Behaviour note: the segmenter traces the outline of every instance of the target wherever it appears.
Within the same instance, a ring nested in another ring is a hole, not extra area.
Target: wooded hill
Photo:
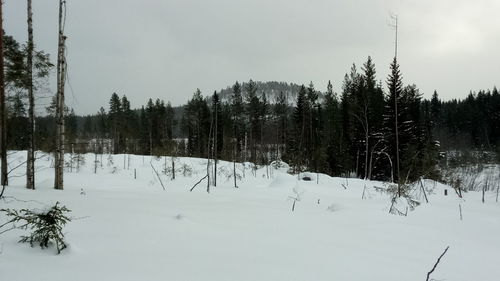
[[[383,85],[379,82],[373,61],[369,57],[359,70],[354,64],[342,81],[342,92],[335,93],[329,80],[325,90],[320,90],[311,83],[307,85],[279,82],[239,82],[218,92],[205,96],[197,89],[186,105],[174,107],[167,101],[150,99],[146,105],[132,107],[127,97],[112,93],[108,105],[96,110],[97,114],[77,117],[72,109],[66,109],[66,151],[104,153],[102,152],[207,157],[241,162],[246,161],[265,165],[279,160],[289,162],[293,172],[308,170],[337,176],[349,174],[362,178],[403,181],[424,177],[439,178],[440,152],[453,150],[498,152],[500,148],[500,96],[496,88],[469,93],[464,99],[441,101],[436,91],[430,100],[423,99],[417,85],[404,85],[396,58],[390,66],[391,73]],[[8,95],[8,149],[23,150],[29,145],[25,135],[28,125],[25,90],[22,77],[23,47],[7,36],[5,42],[7,91]],[[37,149],[53,152],[55,148],[55,131],[53,106],[49,106],[47,116],[36,118],[35,141]],[[44,52],[35,52],[35,78],[42,80],[53,66]]]

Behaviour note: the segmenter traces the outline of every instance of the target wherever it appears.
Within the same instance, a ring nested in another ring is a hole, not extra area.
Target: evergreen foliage
[[[460,150],[500,151],[500,95],[497,89],[472,92],[463,100],[441,101],[436,90],[430,100],[425,100],[416,85],[405,85],[396,58],[390,65],[390,74],[385,88],[379,80],[373,59],[369,56],[359,71],[355,64],[344,77],[341,93],[334,93],[332,82],[328,81],[325,91],[319,91],[311,82],[308,86],[276,82],[236,82],[231,86],[205,98],[198,88],[185,106],[174,106],[160,99],[149,99],[143,106],[132,105],[126,96],[112,93],[107,110],[101,107],[95,115],[77,116],[71,108],[66,109],[66,145],[75,144],[75,153],[83,153],[90,148],[96,153],[125,153],[203,157],[242,162],[249,161],[258,165],[268,165],[276,161],[284,161],[290,164],[291,172],[295,173],[307,170],[337,176],[355,176],[359,178],[386,180],[402,183],[424,177],[439,178],[439,156],[441,151]],[[9,97],[9,114],[8,149],[26,149],[27,141],[24,136],[27,124],[25,98],[22,90]],[[5,44],[7,81],[9,90],[23,88],[24,47],[6,35]],[[47,151],[54,151],[54,131],[53,104],[47,108],[48,116],[36,117],[37,148]],[[42,75],[49,65],[46,59],[38,71]],[[48,58],[40,51],[38,59]]]
[[[65,206],[60,206],[58,201],[56,204],[49,209],[41,212],[27,209],[16,210],[8,209],[1,209],[0,211],[5,212],[6,216],[12,218],[7,222],[13,224],[17,223],[21,224],[15,228],[32,231],[29,236],[21,236],[21,240],[18,242],[29,243],[33,247],[36,243],[43,249],[49,247],[51,243],[55,243],[58,254],[67,247],[64,237],[63,228],[71,219],[65,214],[71,211]]]

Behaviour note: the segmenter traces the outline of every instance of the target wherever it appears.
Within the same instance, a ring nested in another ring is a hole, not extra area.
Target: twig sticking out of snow
[[[158,179],[164,191],[165,189],[165,187],[158,172],[157,171],[154,167],[151,161],[150,164]]]
[[[204,179],[208,177],[208,174],[206,175],[197,182],[190,190],[191,193],[197,185],[201,183]]]
[[[0,200],[3,196],[3,194],[5,190],[5,185],[2,186],[2,191],[0,193]],[[498,199],[498,196],[497,197]]]
[[[422,179],[423,178],[420,178],[419,182],[420,180],[421,189],[423,192],[426,202],[427,203],[429,203],[427,196],[426,191],[423,184]]]
[[[459,203],[459,210],[460,216],[460,220],[463,220],[462,213],[461,203],[460,205]]]
[[[293,193],[294,191],[295,196],[289,196],[289,199],[293,200],[292,211],[292,213],[295,209],[295,205],[297,201],[301,201],[301,196],[303,195],[304,191],[301,192],[299,189],[298,185],[293,188]],[[319,204],[319,199],[318,202]]]
[[[449,245],[439,257],[433,267],[427,274],[427,276],[426,281],[429,281],[430,276],[434,271],[439,263],[442,257],[445,255],[449,248]]]

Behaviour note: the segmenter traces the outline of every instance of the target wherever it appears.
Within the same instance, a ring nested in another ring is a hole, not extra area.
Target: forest
[[[5,280],[121,280],[276,280],[417,280],[494,281],[500,276],[500,267],[491,261],[500,260],[498,238],[500,230],[500,94],[495,84],[499,20],[494,14],[500,7],[493,1],[479,4],[468,1],[303,1],[66,1],[0,1],[0,271]]]
[[[497,162],[500,146],[500,95],[497,89],[472,91],[462,99],[441,100],[435,90],[430,100],[424,99],[416,84],[404,84],[397,59],[390,64],[390,77],[377,77],[375,64],[369,56],[360,69],[354,64],[341,82],[341,93],[334,92],[331,81],[326,82],[326,89],[321,90],[311,82],[301,85],[283,82],[262,82],[256,81],[240,82],[212,94],[205,95],[197,88],[186,105],[172,106],[166,93],[165,99],[150,99],[142,106],[132,106],[125,95],[110,93],[109,104],[96,110],[96,115],[77,116],[73,109],[65,107],[65,150],[74,153],[97,153],[188,156],[267,165],[282,161],[291,165],[291,174],[308,170],[333,176],[350,176],[358,178],[404,182],[422,178],[440,179],[440,163],[459,163],[463,161]],[[30,145],[25,133],[29,127],[26,99],[27,85],[23,71],[26,60],[26,48],[7,34],[4,38],[8,123],[8,150],[26,150]],[[55,98],[44,114],[36,117],[34,138],[36,149],[52,153],[56,149]],[[53,65],[44,51],[35,51],[34,86],[42,85]]]

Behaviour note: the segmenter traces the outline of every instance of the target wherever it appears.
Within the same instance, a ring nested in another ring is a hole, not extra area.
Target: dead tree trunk
[[[57,125],[55,164],[55,178],[54,189],[63,189],[64,149],[64,89],[66,73],[65,48],[65,42],[66,38],[64,35],[63,9],[66,9],[64,0],[59,0],[59,25],[58,48],[57,71],[57,87],[56,110],[56,127]]]
[[[218,113],[217,103],[215,103],[215,112],[214,110],[215,118],[215,123],[214,142],[214,177],[213,181],[215,188],[217,185],[217,168],[218,154],[217,156],[218,150],[218,138],[217,140],[218,134],[218,116],[217,111]]]
[[[360,123],[363,129],[365,136],[365,144],[364,142],[365,147],[365,151],[364,172],[364,180],[368,179],[369,171],[368,164],[369,166],[369,138],[370,134],[368,116],[368,105],[366,101],[365,100],[365,104],[363,106],[362,112],[363,116],[360,116],[356,114],[352,114]],[[359,176],[358,171],[359,173],[358,166],[358,159],[357,162],[357,176]],[[358,157],[359,155],[359,149],[358,151]]]
[[[237,186],[236,175],[236,163],[234,159],[233,160],[233,172],[234,186],[235,188],[239,187]],[[498,198],[498,191],[497,193],[497,200]]]
[[[434,271],[439,263],[441,259],[447,252],[449,248],[449,245],[439,257],[433,267],[427,274],[426,281],[432,280],[430,278],[430,276]]]
[[[174,158],[175,160],[174,156],[171,156],[172,168],[171,167],[172,171],[171,169],[172,173],[172,180],[175,180],[175,163]]]
[[[1,117],[0,124],[1,129],[0,146],[1,168],[1,184],[4,188],[8,183],[7,158],[7,115],[5,105],[5,92],[4,69],[4,64],[3,41],[3,12],[2,10],[4,2],[0,1],[0,113]]]
[[[95,155],[94,160],[94,174],[98,173],[97,172],[97,162],[98,164],[97,155],[97,151],[95,151],[94,154]]]
[[[207,168],[206,166],[207,187],[206,189],[207,193],[210,193],[210,153],[211,143],[210,141],[212,136],[211,136],[213,128],[213,118],[211,118],[211,121],[209,133],[207,144]]]
[[[398,98],[395,94],[395,100],[394,104],[395,108],[395,131],[396,151],[396,178],[398,186],[398,197],[402,196],[401,195],[400,176],[400,167],[399,148],[399,133],[398,114],[398,106],[397,101],[398,103]]]
[[[28,138],[27,164],[26,179],[26,188],[31,189],[35,189],[35,184],[34,161],[35,163],[34,154],[35,147],[34,136],[35,125],[34,118],[34,100],[33,77],[33,55],[34,47],[33,38],[32,15],[32,0],[27,0],[27,12],[28,16],[27,20],[28,26],[27,62],[28,96],[28,113],[29,117]]]

